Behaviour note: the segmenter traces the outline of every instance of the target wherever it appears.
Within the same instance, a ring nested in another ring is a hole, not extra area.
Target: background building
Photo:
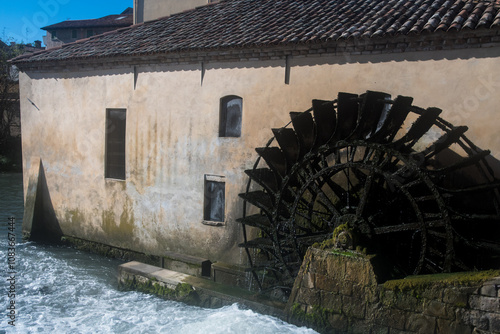
[[[82,39],[101,34],[105,32],[114,30],[132,25],[133,21],[133,9],[129,7],[119,15],[109,15],[98,19],[78,20],[69,20],[54,24],[41,28],[42,29],[47,31],[47,35],[43,37],[43,41],[48,49],[56,47]]]

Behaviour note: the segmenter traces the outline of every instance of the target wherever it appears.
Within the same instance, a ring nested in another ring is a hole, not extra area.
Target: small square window
[[[93,30],[92,29],[88,29],[87,32],[87,37],[90,37],[94,35]]]
[[[224,222],[225,218],[225,178],[220,176],[209,175],[205,175],[204,194],[204,215],[203,220],[209,222]]]
[[[52,40],[56,40],[57,38],[57,31],[52,31],[51,34],[51,38]]]
[[[75,39],[77,38],[77,31],[78,30],[74,29],[72,31],[72,38]]]

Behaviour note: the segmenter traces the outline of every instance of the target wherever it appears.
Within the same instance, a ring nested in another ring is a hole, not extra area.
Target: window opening
[[[224,222],[225,218],[225,178],[220,176],[206,175],[205,174],[204,194],[204,220],[207,221],[220,222]]]
[[[126,144],[125,146],[126,132],[126,109],[106,109],[106,134],[105,173],[106,178],[125,180],[125,152]]]
[[[231,96],[226,96],[220,99],[220,108],[219,131],[219,137],[241,137],[242,110],[242,98],[238,96],[230,95]]]

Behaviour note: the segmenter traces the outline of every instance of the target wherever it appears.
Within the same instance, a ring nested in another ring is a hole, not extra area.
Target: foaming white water
[[[7,206],[0,193],[0,248],[3,255],[7,249],[7,216],[3,215],[6,207],[17,215],[16,276],[16,295],[15,299],[17,315],[15,328],[9,325],[5,307],[8,301],[6,290],[9,285],[4,274],[0,282],[0,304],[4,305],[0,322],[0,333],[131,333],[207,334],[216,333],[316,333],[308,328],[299,328],[272,317],[262,315],[235,305],[214,309],[197,308],[136,292],[125,292],[117,290],[117,267],[120,262],[68,248],[44,245],[32,242],[21,243],[22,190],[19,185],[18,201],[20,208],[12,208],[12,195],[8,196],[9,201]],[[2,273],[6,273],[6,261],[2,265]],[[0,187],[5,181],[0,174]]]
[[[19,273],[17,282],[18,292],[16,299],[18,315],[14,332],[23,333],[194,333],[316,333],[312,330],[291,325],[276,318],[266,316],[241,308],[237,304],[217,309],[203,309],[165,300],[149,295],[136,292],[117,291],[116,261],[65,248],[28,243],[19,246]]]

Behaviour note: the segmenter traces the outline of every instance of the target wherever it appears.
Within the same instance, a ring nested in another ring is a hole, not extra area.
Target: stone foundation
[[[433,333],[465,334],[474,333],[500,333],[500,270],[481,272],[415,276],[400,280],[387,281],[383,284],[378,283],[373,264],[374,257],[351,252],[340,252],[310,248],[305,257],[287,306],[288,321],[295,324],[309,326],[323,333],[382,333],[386,334]]]

